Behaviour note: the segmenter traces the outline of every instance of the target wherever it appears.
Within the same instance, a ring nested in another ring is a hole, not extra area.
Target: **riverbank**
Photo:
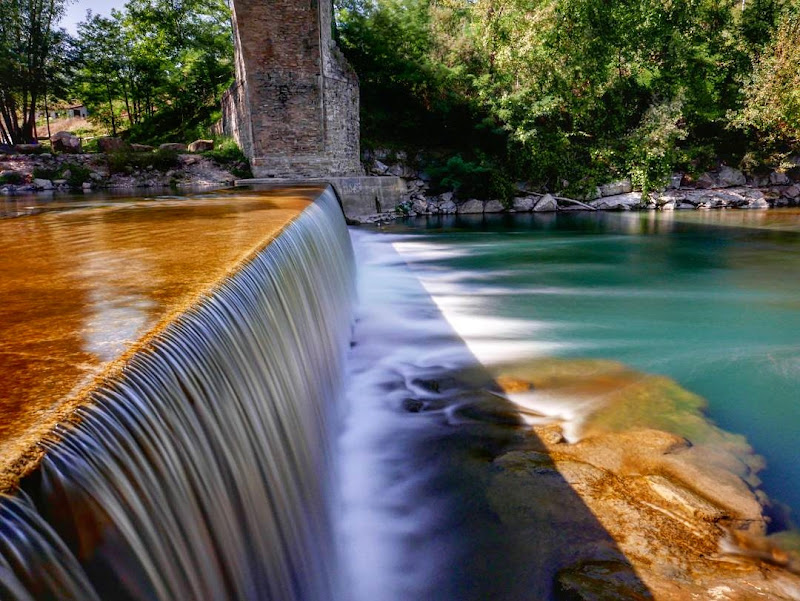
[[[179,189],[231,185],[237,177],[232,171],[237,169],[237,164],[223,164],[203,154],[188,152],[186,145],[173,145],[175,148],[157,149],[144,147],[140,150],[110,153],[56,154],[51,153],[31,154],[0,154],[0,195],[11,196],[35,193],[74,192],[97,190],[132,190],[142,188],[175,188]]]
[[[416,166],[420,160],[411,159],[403,152],[374,151],[365,162],[367,173],[377,176],[396,175],[407,181],[408,199],[399,204],[395,211],[361,217],[360,222],[367,223],[388,221],[401,217],[437,215],[515,213],[573,211],[689,210],[744,209],[757,210],[800,206],[800,156],[792,159],[791,168],[747,176],[742,171],[723,165],[716,170],[693,178],[690,174],[675,173],[665,188],[643,196],[642,192],[635,190],[629,178],[598,186],[583,198],[571,197],[565,192],[541,190],[529,182],[517,182],[513,198],[504,200],[466,198],[453,191],[438,192],[434,190],[431,179],[424,169]]]

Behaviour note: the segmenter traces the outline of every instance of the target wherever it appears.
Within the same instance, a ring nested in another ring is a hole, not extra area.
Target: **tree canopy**
[[[500,164],[510,177],[531,179],[549,188],[560,188],[565,181],[575,191],[592,188],[603,180],[630,174],[644,190],[661,184],[673,169],[705,169],[715,160],[735,162],[755,148],[762,155],[787,151],[797,144],[798,54],[797,0],[749,0],[744,2],[725,0],[342,0],[337,7],[342,46],[362,79],[364,120],[368,137],[384,143],[406,143],[409,132],[426,132],[415,141],[422,146],[431,142],[429,121],[451,126],[451,135],[432,137],[435,142],[449,143],[477,164]]]

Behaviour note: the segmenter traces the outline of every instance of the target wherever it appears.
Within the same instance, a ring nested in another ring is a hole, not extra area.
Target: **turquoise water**
[[[796,231],[800,217],[789,213],[765,230],[763,217],[746,222],[737,213],[716,213],[704,223],[696,216],[570,213],[555,215],[540,215],[432,218],[391,227],[392,242],[443,309],[455,316],[450,322],[473,330],[471,346],[479,357],[497,354],[500,359],[531,357],[598,358],[618,360],[642,372],[665,375],[709,401],[708,416],[723,429],[743,434],[768,463],[761,476],[769,496],[800,511],[800,465],[797,441],[800,422],[800,235]]]

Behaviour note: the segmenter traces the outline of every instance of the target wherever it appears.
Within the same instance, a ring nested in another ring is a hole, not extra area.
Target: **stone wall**
[[[350,218],[356,218],[383,212],[394,212],[397,206],[408,200],[408,190],[405,182],[402,178],[389,176],[380,177],[368,176],[356,176],[334,177],[329,176],[318,178],[267,178],[243,180],[236,181],[237,185],[254,185],[260,188],[269,187],[286,187],[298,185],[317,184],[330,184],[336,192],[341,202],[345,215]]]
[[[233,0],[237,83],[228,91],[223,101],[224,132],[235,137],[250,160],[256,177],[317,177],[360,174],[358,82],[355,74],[336,46],[332,34],[332,5],[330,0]]]

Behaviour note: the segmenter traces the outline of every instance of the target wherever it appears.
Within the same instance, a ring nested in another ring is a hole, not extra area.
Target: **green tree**
[[[64,15],[66,0],[3,0],[0,4],[0,138],[8,143],[25,143],[35,141],[35,119],[37,106],[47,87],[48,67],[58,63],[52,58],[56,55],[66,53],[69,39],[65,32],[55,27]]]

